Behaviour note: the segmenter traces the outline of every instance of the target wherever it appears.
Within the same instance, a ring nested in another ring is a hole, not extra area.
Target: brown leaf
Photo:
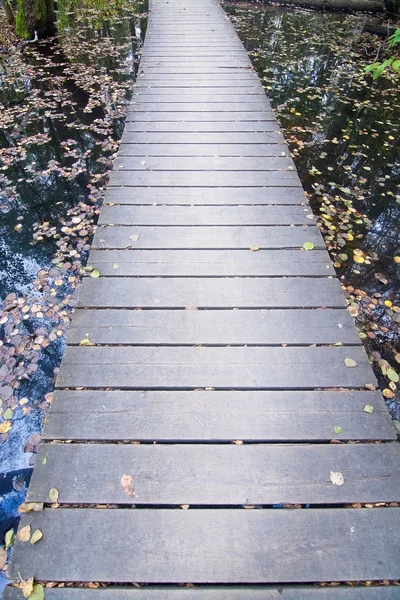
[[[121,478],[120,482],[123,488],[125,493],[130,496],[135,496],[135,492],[133,486],[133,481],[132,476],[125,474]]]
[[[30,525],[27,525],[18,530],[17,537],[18,540],[22,542],[28,542],[31,536],[31,529]]]

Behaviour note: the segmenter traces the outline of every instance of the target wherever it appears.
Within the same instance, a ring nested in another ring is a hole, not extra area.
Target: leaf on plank
[[[31,536],[31,529],[30,525],[27,525],[18,530],[17,535],[17,539],[22,542],[28,542]]]
[[[32,545],[36,543],[41,539],[42,539],[43,535],[42,531],[40,529],[36,529],[32,535],[30,541],[30,542]]]
[[[133,497],[135,496],[135,492],[133,486],[133,479],[131,475],[125,474],[121,478],[120,482],[126,494]]]
[[[331,471],[330,474],[330,481],[335,485],[342,486],[344,483],[344,478],[342,473],[341,472],[337,472]]]

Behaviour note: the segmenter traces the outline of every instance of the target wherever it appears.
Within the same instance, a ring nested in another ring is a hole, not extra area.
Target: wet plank
[[[215,587],[209,586],[195,587],[188,589],[184,587],[154,586],[141,588],[129,587],[118,588],[110,587],[100,589],[78,588],[46,589],[46,600],[104,600],[215,600],[217,595],[219,600],[398,600],[398,586],[351,587],[347,586],[333,587],[299,587],[281,586],[277,587],[269,586],[252,586],[221,586]],[[7,587],[3,595],[4,600],[23,600],[22,592],[14,588]]]
[[[66,350],[56,384],[58,388],[72,387],[132,389],[193,389],[202,388],[237,389],[270,389],[363,388],[367,382],[377,385],[364,349],[358,346],[346,347],[193,347],[171,346],[150,347],[130,346],[126,347],[110,346],[69,346]],[[356,367],[350,368],[344,364],[346,357],[356,361]]]
[[[176,226],[172,227],[154,226],[99,226],[96,231],[92,247],[99,249],[110,249],[139,248],[155,249],[160,248],[171,249],[175,248],[218,249],[246,249],[250,252],[250,248],[254,246],[265,249],[282,248],[301,248],[305,242],[312,242],[317,249],[324,249],[324,244],[319,230],[315,225],[303,226],[217,226],[210,227],[200,226]]]
[[[148,188],[120,187],[108,188],[105,195],[105,202],[116,202],[124,204],[179,204],[188,205],[201,204],[208,205],[217,204],[221,205],[286,204],[299,204],[306,205],[306,199],[302,188],[298,187],[285,188],[272,186],[267,188],[245,188],[241,186],[234,188],[224,187],[218,188],[207,186],[201,188],[189,186],[183,187],[156,187]]]
[[[50,412],[47,416],[43,435],[46,440],[114,440],[174,442],[230,442],[234,440],[273,442],[325,442],[333,439],[370,440],[392,440],[397,438],[381,394],[368,391],[255,391],[110,391],[86,390],[76,391],[56,390]],[[366,404],[375,407],[371,414],[363,411]],[[333,430],[338,425],[342,430],[339,434]]]
[[[177,344],[268,344],[333,344],[340,342],[344,344],[359,345],[361,341],[348,310],[264,310],[198,311],[194,310],[178,311],[165,310],[161,311],[113,310],[78,310],[68,333],[68,344],[79,344],[88,332],[91,341],[96,344],[131,344],[135,345],[148,344],[170,344],[172,340]]]
[[[382,508],[378,510],[361,509],[255,510],[230,510],[220,509],[198,510],[163,509],[145,510],[47,509],[42,513],[34,513],[23,517],[22,524],[43,531],[39,549],[28,543],[16,542],[10,576],[27,578],[34,575],[36,580],[145,582],[164,583],[192,582],[247,583],[321,581],[349,581],[393,579],[400,579],[400,566],[398,560],[400,541],[395,532],[400,528],[400,511]],[[303,560],[293,561],[292,556],[301,556]],[[113,559],[117,547],[119,560]],[[90,534],[90,546],[86,545]],[[72,543],[75,551],[71,552]]]
[[[318,278],[311,281],[305,278],[192,278],[142,278],[135,280],[119,277],[110,279],[105,277],[95,278],[88,277],[84,279],[78,299],[78,306],[89,308],[134,308],[138,307],[157,308],[183,308],[187,307],[210,308],[318,308],[322,307],[343,308],[347,306],[339,282],[335,279]],[[312,294],[309,293],[312,285]]]
[[[215,276],[335,276],[334,269],[326,250],[315,250],[311,253],[306,253],[300,250],[262,250],[250,253],[246,250],[237,250],[233,252],[229,250],[161,250],[92,250],[90,257],[90,265],[99,270],[102,276],[122,277],[127,276]]]
[[[232,505],[269,505],[282,503],[301,504],[339,504],[357,502],[395,502],[400,496],[400,445],[396,443],[384,444],[298,445],[179,445],[147,444],[143,445],[89,444],[42,444],[39,450],[36,468],[32,478],[27,498],[27,502],[48,502],[49,490],[54,487],[59,490],[59,502],[73,504],[101,503],[147,505],[177,505],[186,504],[198,506]],[[133,478],[133,493],[127,494],[120,481],[125,473]],[[333,485],[330,478],[331,471],[343,473],[344,485]]]
[[[156,225],[160,226],[167,225],[180,226],[193,225],[200,226],[207,225],[211,226],[222,225],[251,225],[255,226],[282,225],[311,225],[314,221],[311,209],[303,206],[230,206],[226,207],[210,206],[130,206],[117,204],[113,206],[103,206],[99,219],[99,224],[130,225]]]

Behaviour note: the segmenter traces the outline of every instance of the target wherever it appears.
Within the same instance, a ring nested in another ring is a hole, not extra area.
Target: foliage
[[[387,68],[390,67],[397,73],[400,69],[400,59],[393,56],[382,62],[375,62],[365,67],[365,73],[372,73],[372,79],[375,80],[382,75]],[[388,47],[392,48],[400,43],[400,28],[395,31],[395,33],[388,38]]]

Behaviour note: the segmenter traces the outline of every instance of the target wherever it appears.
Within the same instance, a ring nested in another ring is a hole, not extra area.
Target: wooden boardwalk
[[[43,538],[35,544],[17,541],[9,574],[16,581],[32,577],[41,582],[69,583],[70,587],[46,589],[46,600],[399,600],[400,587],[314,587],[315,582],[383,581],[400,579],[400,508],[372,504],[400,502],[400,450],[382,397],[364,387],[376,382],[297,175],[269,103],[234,29],[215,0],[151,0],[149,25],[141,67],[121,145],[108,188],[89,262],[101,275],[84,279],[27,501],[45,503],[44,511],[25,514],[20,525],[42,530]],[[5,599],[23,598],[17,588],[7,588]],[[306,241],[315,244],[312,251],[302,249]],[[58,504],[48,495],[58,489]],[[79,345],[84,338],[94,345]]]

